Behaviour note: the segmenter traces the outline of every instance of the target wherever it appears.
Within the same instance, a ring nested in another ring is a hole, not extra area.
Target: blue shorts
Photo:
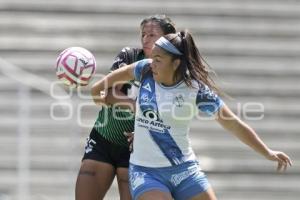
[[[207,179],[205,174],[201,170],[197,161],[193,162],[190,161],[176,166],[157,168],[141,167],[143,166],[134,165],[130,163],[129,170],[129,178],[130,188],[131,194],[134,200],[138,199],[139,196],[144,193],[151,190],[159,190],[165,192],[171,193],[172,197],[176,200],[186,200],[191,198],[207,190],[210,186]]]

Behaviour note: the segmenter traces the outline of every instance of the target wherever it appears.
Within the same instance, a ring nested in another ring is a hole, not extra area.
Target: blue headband
[[[164,37],[160,37],[155,43],[156,45],[169,52],[170,53],[177,55],[183,55],[173,44]]]

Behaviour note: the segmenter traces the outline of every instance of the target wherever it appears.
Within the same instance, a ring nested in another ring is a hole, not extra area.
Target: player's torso
[[[155,95],[153,95],[153,86],[152,87],[145,81],[141,83],[138,99],[136,106],[137,111],[136,116],[135,129],[134,150],[131,161],[134,164],[152,167],[162,167],[169,166],[172,164],[177,164],[183,161],[191,160],[195,159],[188,136],[189,128],[189,123],[197,112],[196,105],[196,101],[197,89],[193,88],[189,88],[182,82],[172,87],[165,87],[160,84],[155,83],[154,85]],[[178,161],[175,159],[174,163],[171,158],[167,158],[168,156],[172,157],[172,152],[163,152],[173,148],[183,154]],[[147,104],[153,105],[155,106],[147,106]],[[164,139],[167,142],[163,142]]]

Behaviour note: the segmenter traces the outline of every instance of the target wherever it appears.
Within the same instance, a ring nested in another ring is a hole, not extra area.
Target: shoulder
[[[125,47],[120,51],[122,52],[131,54],[129,53],[141,53],[143,50],[139,48],[131,47]]]
[[[125,64],[130,64],[135,62],[144,58],[144,54],[143,50],[139,48],[129,47],[124,47],[119,54],[119,56],[120,56],[125,60],[123,61],[127,63]]]
[[[134,64],[135,67],[139,67],[144,68],[142,67],[148,66],[152,63],[152,59],[144,59],[139,61],[138,61],[134,63]]]
[[[150,64],[152,63],[152,59],[145,59],[138,61],[135,63],[134,64],[134,75],[136,80],[141,81],[143,74],[150,69]]]
[[[125,65],[128,65],[133,63],[143,58],[144,58],[144,54],[142,49],[138,48],[130,47],[124,47],[118,54],[115,58],[114,61],[113,66],[112,64],[111,70],[114,70],[119,68]]]
[[[196,84],[195,82],[195,85],[198,91],[198,100],[201,99],[214,99],[219,98],[217,94],[209,87],[205,84],[201,82],[197,82]]]
[[[201,111],[207,113],[208,115],[212,115],[215,113],[222,107],[223,103],[222,99],[210,88],[205,84],[200,82],[199,83],[198,90],[196,98],[196,104]]]

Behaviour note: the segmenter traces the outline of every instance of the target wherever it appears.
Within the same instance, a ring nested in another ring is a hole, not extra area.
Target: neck
[[[171,86],[177,85],[181,80],[182,79],[174,80],[173,79],[171,80],[162,82],[160,83],[164,86],[170,87]]]

